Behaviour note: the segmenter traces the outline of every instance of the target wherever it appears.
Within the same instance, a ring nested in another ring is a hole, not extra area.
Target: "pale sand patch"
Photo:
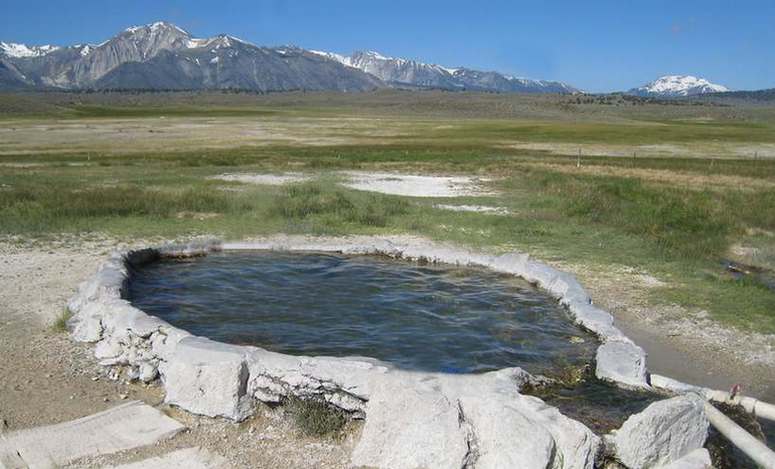
[[[439,209],[462,212],[471,212],[498,215],[507,215],[511,213],[506,207],[498,207],[475,205],[458,205],[440,204],[436,204],[432,207]]]
[[[350,180],[342,184],[347,187],[358,190],[414,197],[457,197],[493,195],[482,186],[490,180],[471,176],[431,176],[394,173],[384,173],[349,171],[341,173]]]
[[[225,174],[213,177],[210,179],[216,179],[225,181],[246,183],[264,185],[281,185],[308,181],[312,177],[299,173],[285,173],[281,174]]]
[[[333,176],[342,177],[341,185],[353,189],[371,192],[414,197],[437,197],[441,198],[494,195],[482,185],[491,179],[468,176],[434,176],[410,174],[354,171],[335,172]],[[210,178],[227,181],[266,185],[281,185],[312,180],[314,176],[298,173],[265,174],[255,173],[221,174]],[[465,206],[459,210],[478,211],[488,211],[489,207]],[[496,209],[501,212],[501,207]]]

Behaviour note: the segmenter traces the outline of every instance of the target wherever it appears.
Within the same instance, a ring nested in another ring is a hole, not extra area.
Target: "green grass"
[[[72,313],[68,308],[64,308],[62,312],[57,317],[52,325],[52,329],[53,331],[62,333],[67,331],[67,322],[73,317]]]
[[[762,252],[762,265],[773,265],[775,222],[775,189],[766,186],[775,180],[775,160],[680,158],[615,158],[584,155],[582,166],[596,175],[574,172],[575,158],[495,146],[501,140],[628,143],[693,142],[716,140],[726,142],[775,142],[774,119],[717,119],[710,123],[686,122],[654,113],[650,121],[594,122],[473,119],[443,120],[417,119],[409,136],[385,138],[381,143],[319,146],[280,145],[178,151],[168,148],[141,153],[86,151],[0,155],[0,234],[33,237],[101,233],[121,239],[144,237],[176,238],[204,234],[233,239],[281,232],[308,234],[416,234],[498,252],[519,249],[548,260],[590,266],[604,271],[630,265],[671,283],[648,291],[650,305],[677,303],[693,311],[705,310],[722,323],[748,330],[775,332],[775,293],[753,281],[736,281],[725,274],[720,263],[735,242],[752,242]],[[496,179],[497,196],[450,201],[508,207],[514,215],[498,216],[432,209],[433,200],[417,200],[345,189],[330,172],[342,169],[476,174]],[[232,102],[204,109],[186,103],[152,108],[87,103],[68,107],[68,112],[85,112],[91,117],[145,118],[162,115],[226,115],[234,109],[259,116],[268,111],[305,115],[298,106],[264,105],[244,110]],[[317,181],[283,187],[258,186],[207,179],[217,173],[303,171],[322,175]],[[638,174],[649,171],[698,177],[698,183],[647,180]],[[723,178],[740,178],[742,184],[715,184]],[[732,112],[722,108],[702,108],[702,113]],[[14,167],[11,163],[31,163],[38,166]]]
[[[579,175],[504,165],[502,160],[481,158],[481,169],[488,172],[496,165],[504,178],[495,184],[500,194],[489,199],[459,201],[506,206],[516,214],[508,217],[442,211],[406,198],[348,190],[327,175],[318,181],[281,187],[256,186],[208,180],[206,176],[223,171],[218,165],[180,166],[178,160],[157,155],[140,166],[118,157],[116,165],[83,167],[58,166],[4,171],[0,176],[0,232],[7,235],[48,236],[60,233],[103,233],[118,237],[175,237],[208,234],[231,239],[278,232],[335,235],[346,234],[413,233],[490,250],[520,249],[548,259],[584,264],[591,259],[598,265],[629,265],[675,281],[674,286],[653,290],[651,300],[656,304],[677,303],[693,309],[705,309],[722,322],[743,328],[775,331],[775,294],[759,285],[737,282],[724,276],[719,264],[731,243],[744,236],[749,228],[775,232],[774,191],[720,191],[709,189],[673,187],[624,177]],[[427,167],[425,159],[413,164],[400,158],[402,153],[387,152],[395,157],[394,166],[406,169]],[[456,168],[458,153],[451,152],[450,161],[434,160],[434,168]],[[267,166],[242,166],[242,170],[280,169],[275,161]],[[370,167],[359,160],[356,167]]]
[[[247,108],[201,107],[192,106],[160,107],[100,106],[94,105],[78,105],[73,107],[72,118],[136,118],[159,117],[262,117],[279,114],[276,109]]]
[[[289,185],[275,198],[268,215],[284,219],[291,229],[293,224],[306,224],[306,231],[317,233],[346,233],[348,229],[383,228],[393,224],[396,219],[407,216],[413,207],[405,200],[381,195],[346,190],[337,187],[333,181],[326,180]]]

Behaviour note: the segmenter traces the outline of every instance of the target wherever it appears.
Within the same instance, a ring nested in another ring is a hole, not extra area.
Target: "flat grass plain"
[[[584,265],[602,273],[627,267],[664,281],[647,291],[647,306],[680,305],[685,311],[707,311],[718,323],[741,330],[775,333],[775,291],[752,276],[731,276],[722,263],[727,259],[769,270],[775,269],[775,105],[715,102],[658,102],[611,97],[537,96],[431,92],[382,91],[362,94],[296,93],[265,95],[230,93],[26,93],[0,95],[0,235],[16,240],[49,239],[64,235],[105,235],[128,241],[136,237],[173,239],[204,235],[233,239],[277,233],[326,234],[415,234],[498,252],[516,248],[557,264]],[[352,190],[336,184],[339,170],[475,175],[490,180],[493,195],[442,202],[507,207],[509,215],[449,211],[433,207],[442,200],[411,198]],[[289,171],[313,174],[316,180],[287,186],[254,185],[212,179],[222,173],[280,173]]]

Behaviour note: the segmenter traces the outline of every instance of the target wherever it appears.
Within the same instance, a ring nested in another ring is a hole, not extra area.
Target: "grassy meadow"
[[[499,252],[517,248],[554,263],[585,266],[602,273],[627,266],[666,281],[647,292],[650,305],[677,304],[691,311],[704,310],[721,323],[742,329],[775,333],[775,291],[750,277],[734,279],[721,264],[728,259],[770,270],[775,269],[775,106],[636,102],[589,102],[577,98],[436,93],[381,92],[357,96],[322,94],[247,95],[231,94],[167,94],[111,95],[25,94],[0,96],[0,235],[10,239],[50,239],[65,234],[97,234],[120,238],[180,238],[206,234],[232,239],[275,233],[334,234],[417,234]],[[351,169],[452,175],[463,174],[487,178],[494,195],[443,200],[394,196],[348,189],[337,184],[338,171]],[[222,173],[280,173],[289,171],[316,175],[313,181],[282,186],[256,185],[212,179]],[[507,207],[508,216],[434,209],[437,203]]]

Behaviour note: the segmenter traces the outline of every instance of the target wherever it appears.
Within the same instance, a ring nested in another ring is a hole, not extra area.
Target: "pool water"
[[[193,334],[228,343],[253,345],[293,355],[360,356],[374,357],[406,369],[458,373],[479,373],[517,365],[533,373],[550,373],[554,369],[591,363],[598,343],[594,337],[573,324],[566,310],[551,297],[518,278],[482,269],[421,264],[375,256],[348,256],[332,254],[249,251],[216,253],[200,258],[181,260],[165,259],[137,268],[130,279],[129,298],[135,306]]]

